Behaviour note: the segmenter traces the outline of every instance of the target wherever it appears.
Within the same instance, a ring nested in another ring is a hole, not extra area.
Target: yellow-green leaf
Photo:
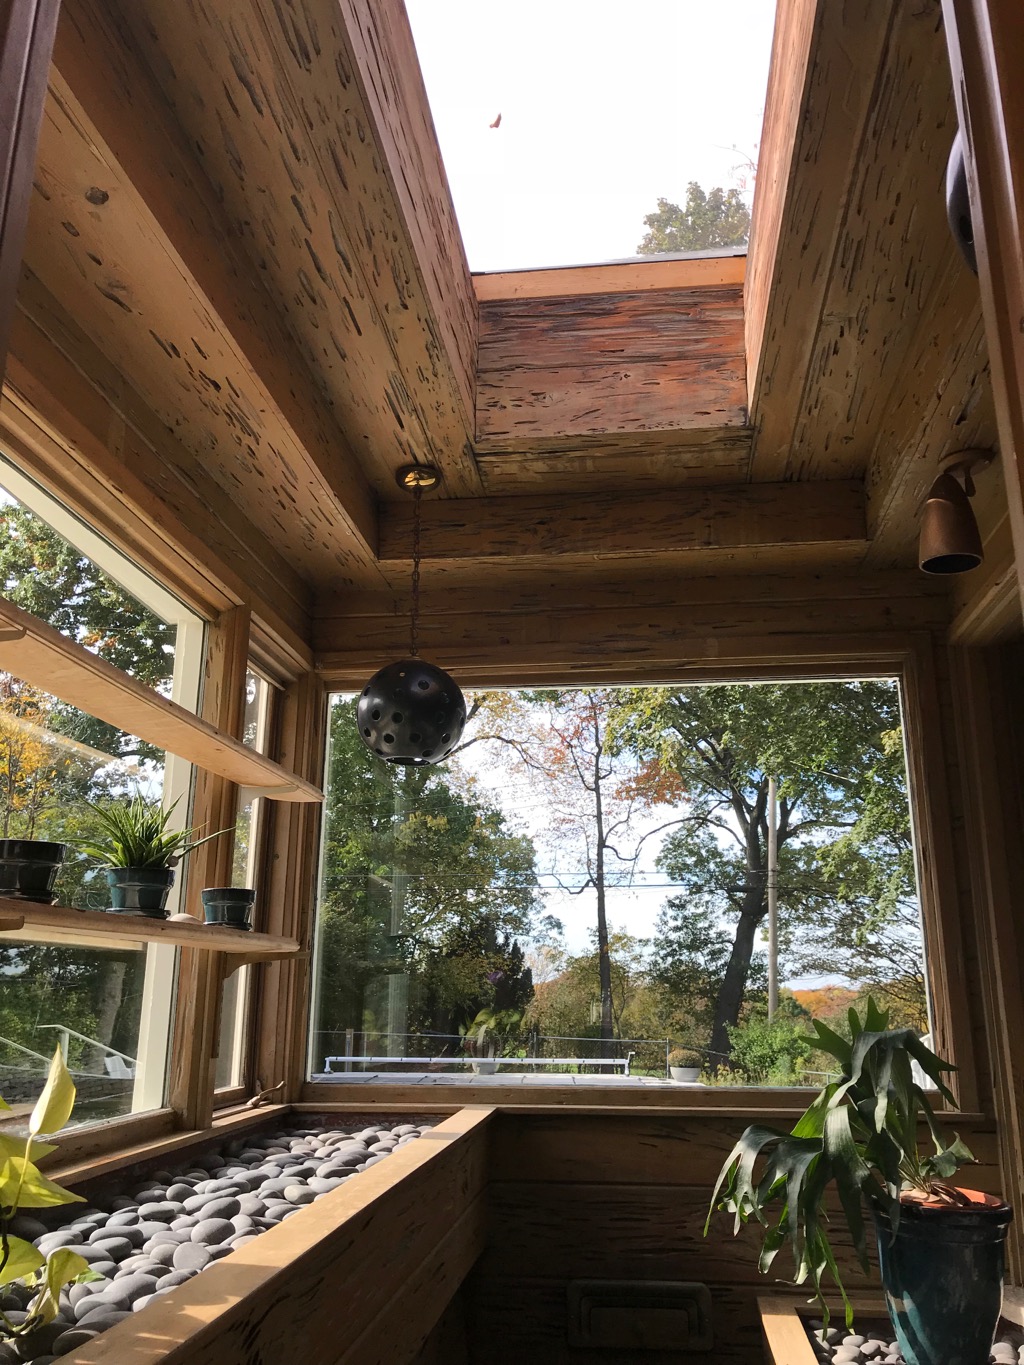
[[[0,1096],[0,1110],[10,1110],[11,1106]]]
[[[0,1285],[4,1285],[14,1280],[23,1278],[31,1274],[45,1263],[46,1259],[31,1242],[9,1235],[7,1239],[8,1254],[6,1263],[0,1271]]]
[[[67,1190],[44,1177],[34,1165],[23,1157],[12,1157],[4,1166],[4,1173],[10,1167],[10,1173],[5,1175],[0,1191],[0,1202],[9,1207],[13,1205],[20,1208],[45,1207],[61,1205],[72,1202],[84,1202],[82,1197]],[[13,1199],[8,1198],[8,1192],[13,1192]]]
[[[53,1134],[63,1128],[71,1116],[76,1093],[75,1085],[66,1067],[62,1053],[58,1045],[51,1063],[47,1081],[29,1119],[29,1131],[34,1136],[42,1133]]]

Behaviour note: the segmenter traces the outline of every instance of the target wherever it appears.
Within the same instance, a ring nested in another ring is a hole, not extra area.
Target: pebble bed
[[[818,1320],[804,1321],[807,1332],[819,1360],[845,1365],[904,1365],[904,1359],[893,1336],[892,1327],[888,1320],[859,1325],[861,1329],[851,1333],[844,1328],[830,1328],[824,1333],[824,1342],[821,1337],[822,1321]],[[1024,1365],[1024,1330],[1002,1322],[988,1360],[999,1365]]]
[[[59,1317],[15,1343],[0,1341],[0,1365],[31,1361],[45,1365],[74,1350],[274,1226],[429,1129],[433,1125],[402,1122],[390,1127],[374,1124],[348,1131],[304,1128],[245,1137],[215,1153],[189,1157],[189,1166],[178,1172],[162,1170],[141,1178],[132,1190],[46,1212],[44,1219],[20,1215],[11,1221],[11,1232],[33,1242],[45,1254],[67,1245],[83,1256],[100,1279],[63,1289]],[[32,1290],[15,1282],[0,1290],[0,1307],[13,1321],[23,1321]]]

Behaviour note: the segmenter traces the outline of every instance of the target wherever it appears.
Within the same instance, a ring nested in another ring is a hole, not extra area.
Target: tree
[[[365,749],[355,729],[355,701],[338,699],[332,707],[321,899],[319,1029],[326,1034],[344,1029],[395,1032],[386,1024],[387,998],[400,984],[408,993],[401,1006],[409,1030],[454,1035],[483,1008],[522,1009],[532,995],[532,980],[517,939],[529,936],[539,915],[532,841],[510,829],[503,813],[481,800],[444,765],[417,768],[386,766]]]
[[[653,971],[665,982],[684,969],[709,984],[710,1051],[726,1062],[751,978],[755,941],[767,913],[768,778],[773,773],[779,781],[778,827],[780,902],[785,912],[783,940],[797,962],[854,978],[920,979],[920,941],[900,925],[913,898],[913,873],[897,686],[883,681],[638,689],[621,694],[614,719],[617,738],[642,758],[653,757],[674,768],[688,799],[687,814],[662,847],[658,865],[682,887],[665,910]]]
[[[522,760],[549,812],[546,841],[556,860],[568,854],[568,867],[556,873],[561,888],[576,896],[594,892],[602,1040],[612,1040],[616,1035],[607,893],[614,887],[629,884],[644,843],[657,831],[637,832],[637,816],[657,805],[677,801],[680,791],[671,771],[657,760],[639,761],[613,744],[607,721],[617,693],[614,689],[596,689],[542,690],[521,694],[517,709],[510,713],[507,693],[496,724],[479,738],[497,742]]]
[[[745,245],[749,239],[751,217],[738,189],[725,190],[719,186],[706,191],[694,180],[687,185],[686,204],[682,207],[663,198],[657,199],[657,210],[643,218],[648,230],[637,249],[639,254],[648,255],[705,250]]]

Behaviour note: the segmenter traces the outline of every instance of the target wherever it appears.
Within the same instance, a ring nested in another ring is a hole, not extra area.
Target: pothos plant
[[[497,1046],[518,1028],[522,1020],[522,1013],[513,1009],[495,1010],[486,1007],[481,1009],[469,1024],[460,1028],[460,1032],[463,1036],[465,1049],[472,1055],[482,1057],[494,1056]]]
[[[81,1201],[81,1197],[54,1183],[40,1172],[35,1162],[56,1149],[52,1144],[38,1140],[40,1134],[55,1134],[69,1121],[77,1091],[58,1047],[50,1066],[47,1081],[30,1117],[28,1139],[0,1134],[0,1287],[21,1279],[36,1289],[23,1322],[16,1323],[0,1311],[0,1337],[15,1338],[25,1336],[57,1316],[61,1288],[76,1280],[95,1277],[84,1258],[65,1247],[45,1256],[32,1243],[10,1233],[10,1224],[20,1210],[52,1207]],[[10,1106],[0,1098],[0,1109],[9,1110]]]
[[[850,1041],[815,1019],[812,1034],[806,1041],[836,1060],[841,1075],[824,1087],[788,1135],[759,1124],[747,1127],[725,1162],[712,1197],[704,1235],[716,1210],[734,1213],[734,1233],[753,1218],[764,1228],[758,1269],[766,1274],[778,1252],[788,1243],[794,1259],[796,1284],[810,1282],[828,1323],[821,1281],[827,1271],[842,1295],[848,1327],[854,1317],[828,1236],[827,1194],[833,1185],[860,1263],[868,1271],[865,1208],[879,1219],[885,1236],[895,1236],[900,1220],[901,1198],[960,1206],[970,1202],[950,1181],[959,1167],[975,1158],[955,1133],[949,1142],[938,1128],[931,1104],[914,1077],[912,1062],[932,1081],[940,1095],[955,1106],[955,1099],[941,1076],[956,1069],[931,1051],[912,1028],[889,1030],[889,1014],[869,998],[863,1021],[854,1009],[849,1011]],[[934,1151],[923,1153],[919,1146],[919,1127],[923,1119]]]

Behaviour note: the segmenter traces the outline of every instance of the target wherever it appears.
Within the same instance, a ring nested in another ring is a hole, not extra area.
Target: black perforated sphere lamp
[[[417,648],[419,601],[420,518],[420,496],[423,489],[435,486],[440,479],[436,468],[416,465],[404,467],[397,475],[400,486],[414,493],[414,534],[410,657],[382,667],[361,691],[356,716],[359,733],[366,747],[385,762],[410,766],[426,766],[445,760],[460,741],[466,722],[467,710],[463,692],[446,671],[419,658]]]

